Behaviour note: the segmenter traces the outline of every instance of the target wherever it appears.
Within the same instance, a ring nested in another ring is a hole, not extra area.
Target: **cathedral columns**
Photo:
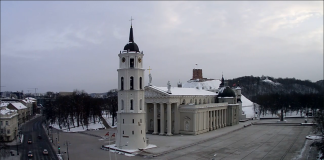
[[[164,120],[165,122],[164,117],[164,107],[163,103],[160,103],[160,135],[164,135],[164,127],[165,129]]]
[[[194,123],[192,123],[194,135],[196,135],[197,131],[196,126],[197,126],[197,122],[196,119],[197,113],[193,113],[193,121],[192,122]]]
[[[157,115],[157,104],[155,103],[153,103],[154,107],[154,130],[153,134],[158,134],[158,130]]]
[[[224,121],[225,119],[224,127],[226,127],[227,123],[227,116],[226,118],[227,111],[228,110],[224,109]]]
[[[217,129],[219,128],[218,122],[219,124],[218,119],[218,110],[213,111],[215,112],[215,117],[214,118],[215,124],[214,128]]]
[[[171,103],[167,103],[167,134],[168,136],[172,135],[171,132],[172,131],[171,126],[171,121],[172,123],[171,118]]]
[[[147,107],[148,109],[147,104],[146,102],[145,105],[144,109],[146,110],[144,110],[146,113],[146,118],[143,120],[147,122],[145,122],[146,124],[146,133],[148,133],[149,125],[150,127],[148,117],[148,112]]]
[[[224,117],[224,109],[221,110],[222,114],[221,116],[222,120],[222,129],[224,126],[224,122],[225,124]]]

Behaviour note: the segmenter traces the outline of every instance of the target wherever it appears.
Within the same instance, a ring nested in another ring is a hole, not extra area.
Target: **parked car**
[[[28,151],[28,157],[33,157],[32,151]]]
[[[32,140],[30,139],[29,138],[27,143],[29,144],[32,144]]]
[[[48,153],[47,149],[44,149],[43,152],[44,155],[48,155]]]

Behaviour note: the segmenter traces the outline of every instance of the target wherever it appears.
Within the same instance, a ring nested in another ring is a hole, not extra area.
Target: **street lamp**
[[[70,142],[66,141],[67,150],[68,160],[69,160],[69,156],[68,145],[71,144]]]

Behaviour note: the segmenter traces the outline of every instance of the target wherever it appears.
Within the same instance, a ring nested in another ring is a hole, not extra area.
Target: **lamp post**
[[[70,144],[67,140],[66,142],[67,150],[68,160],[69,160],[69,156],[68,145]]]

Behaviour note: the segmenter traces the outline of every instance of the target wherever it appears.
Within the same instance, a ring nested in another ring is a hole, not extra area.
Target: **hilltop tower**
[[[117,118],[118,124],[117,124],[116,147],[123,149],[139,149],[147,147],[146,136],[146,121],[145,117],[146,113],[144,109],[144,78],[143,59],[144,53],[139,51],[138,45],[134,42],[133,29],[131,24],[129,39],[129,43],[125,45],[124,49],[119,54],[119,60],[118,79],[118,107]]]

